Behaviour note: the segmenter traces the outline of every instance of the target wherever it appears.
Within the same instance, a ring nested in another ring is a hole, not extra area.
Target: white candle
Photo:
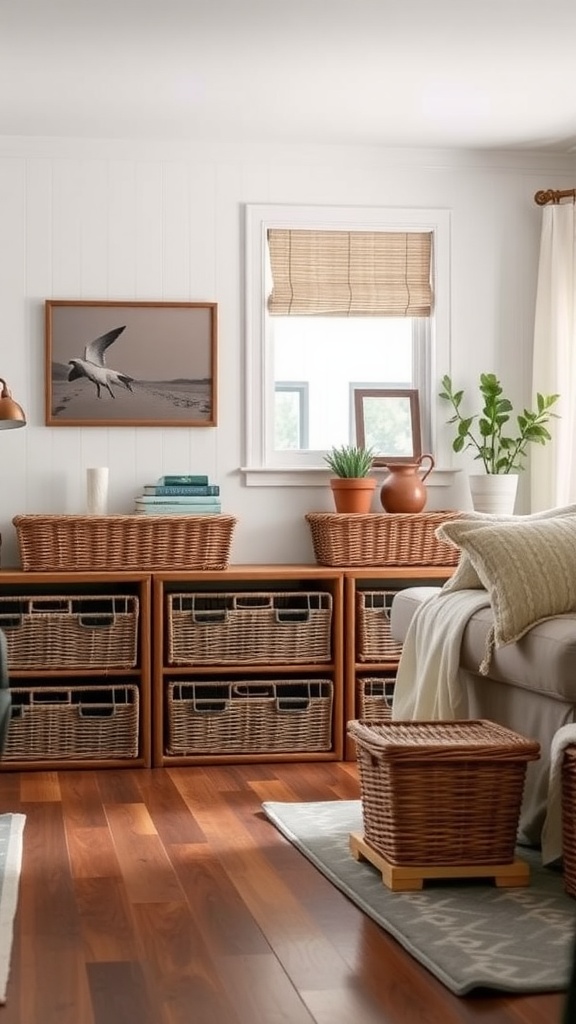
[[[108,496],[108,484],[109,472],[108,467],[87,468],[87,513],[90,515],[105,515],[107,512]]]

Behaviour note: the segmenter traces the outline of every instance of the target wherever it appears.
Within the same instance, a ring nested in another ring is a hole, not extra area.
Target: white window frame
[[[318,453],[301,452],[283,453],[284,464],[267,462],[266,441],[272,426],[266,423],[266,416],[272,415],[273,405],[266,397],[273,394],[273,370],[266,343],[265,314],[266,299],[267,231],[272,228],[289,229],[364,231],[429,231],[433,232],[434,304],[429,363],[424,375],[428,380],[428,397],[430,424],[430,440],[437,464],[450,465],[449,449],[441,452],[438,444],[434,384],[450,367],[450,211],[443,209],[409,209],[377,207],[333,207],[267,204],[246,204],[245,211],[246,300],[245,310],[245,464],[242,468],[247,486],[308,486],[325,484],[329,470],[318,461]],[[422,378],[422,368],[416,367],[416,372]]]

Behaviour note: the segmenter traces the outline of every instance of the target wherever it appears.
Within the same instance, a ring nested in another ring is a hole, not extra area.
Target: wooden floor
[[[0,774],[1,809],[26,813],[23,866],[7,1005],[0,1009],[0,1024],[314,1024],[555,1024],[560,1021],[564,998],[561,994],[517,998],[491,994],[456,998],[337,890],[264,819],[259,806],[264,799],[304,801],[359,797],[354,764],[315,764],[16,774]]]

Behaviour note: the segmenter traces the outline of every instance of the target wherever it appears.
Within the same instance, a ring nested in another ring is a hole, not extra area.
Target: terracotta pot
[[[430,454],[425,454],[413,462],[390,464],[386,466],[390,473],[381,487],[380,496],[381,504],[385,511],[391,513],[417,513],[423,510],[427,501],[427,490],[424,481],[434,466],[434,459]],[[421,464],[426,459],[430,461],[428,468],[420,476]]]
[[[336,477],[331,479],[330,483],[333,493],[336,511],[340,513],[367,513],[371,511],[372,501],[376,483],[376,479],[371,477],[357,478],[344,478]]]

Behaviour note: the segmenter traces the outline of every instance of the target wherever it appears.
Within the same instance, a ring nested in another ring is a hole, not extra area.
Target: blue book
[[[182,486],[197,485],[204,486],[209,484],[209,479],[207,475],[164,475],[159,478],[157,482],[159,485],[168,486]]]
[[[159,496],[216,496],[220,494],[220,489],[219,485],[157,485],[145,485],[143,489],[144,495]]]
[[[156,505],[161,506],[167,504],[175,504],[190,505],[190,506],[219,503],[220,500],[218,496],[210,495],[154,495],[144,494],[136,497],[136,503],[146,505]]]

